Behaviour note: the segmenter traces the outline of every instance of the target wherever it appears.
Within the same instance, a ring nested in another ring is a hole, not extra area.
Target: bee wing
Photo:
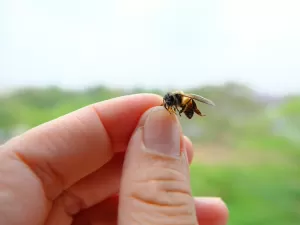
[[[193,94],[184,94],[184,96],[191,98],[203,103],[213,106],[215,106],[215,103],[212,101],[199,95]]]

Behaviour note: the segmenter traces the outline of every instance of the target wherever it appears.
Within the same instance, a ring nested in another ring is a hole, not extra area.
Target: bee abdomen
[[[194,113],[194,111],[192,110],[187,110],[184,112],[188,119],[191,119],[193,117]]]

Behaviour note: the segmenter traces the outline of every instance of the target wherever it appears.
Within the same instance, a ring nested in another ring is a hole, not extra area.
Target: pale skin
[[[180,142],[181,157],[175,158],[155,155],[146,151],[141,150],[144,146],[141,138],[146,127],[145,122],[150,109],[161,104],[162,100],[160,96],[149,94],[138,94],[113,99],[91,105],[39,126],[23,134],[12,139],[0,147],[0,224],[13,225],[104,225],[143,224],[152,225],[161,224],[222,225],[227,223],[228,213],[226,205],[219,198],[207,197],[193,198],[190,193],[188,164],[192,162],[193,154],[192,142],[182,134],[174,143]],[[169,119],[175,121],[177,117],[164,110]]]

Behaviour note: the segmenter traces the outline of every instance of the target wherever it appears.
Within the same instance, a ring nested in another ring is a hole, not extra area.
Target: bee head
[[[165,94],[164,99],[165,103],[170,106],[175,105],[177,104],[177,100],[174,94],[167,92],[169,93]]]

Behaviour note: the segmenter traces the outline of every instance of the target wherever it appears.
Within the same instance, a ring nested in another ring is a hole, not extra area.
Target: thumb
[[[152,225],[167,224],[171,225],[178,224],[186,224],[197,225],[195,205],[193,198],[191,194],[188,161],[184,148],[184,140],[179,122],[176,116],[169,113],[162,107],[155,107],[145,113],[141,119],[137,128],[130,141],[123,166],[123,171],[119,196],[119,212],[118,225],[137,224],[145,224]]]

